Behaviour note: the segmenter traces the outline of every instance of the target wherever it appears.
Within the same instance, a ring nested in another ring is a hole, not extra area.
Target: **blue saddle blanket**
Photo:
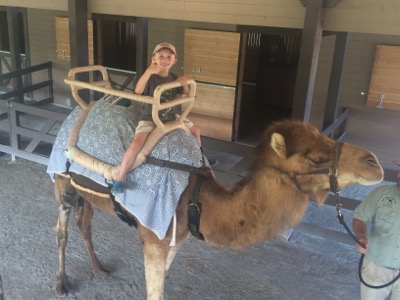
[[[129,173],[126,178],[127,189],[124,193],[115,195],[124,208],[134,215],[142,225],[152,230],[160,240],[164,238],[172,219],[181,195],[188,183],[189,172],[174,170],[147,164],[143,164]],[[135,127],[135,104],[126,107],[115,104],[116,96],[108,95],[97,101],[91,109],[80,131],[77,146],[83,151],[109,164],[116,165],[121,162],[124,152],[129,146],[134,137]],[[184,164],[198,168],[203,164],[203,159],[201,149],[196,140],[191,134],[183,130],[174,130],[163,137],[151,152],[150,156],[156,158]],[[76,107],[64,121],[59,131],[50,156],[47,172],[54,182],[56,173],[61,173],[66,171],[67,158],[65,152],[70,130],[82,111],[81,107]],[[109,186],[105,178],[99,174],[87,169],[72,161],[69,171],[88,177],[102,186]]]

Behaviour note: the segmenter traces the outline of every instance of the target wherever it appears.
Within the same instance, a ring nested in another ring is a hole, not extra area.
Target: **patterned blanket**
[[[160,239],[164,238],[172,219],[181,194],[187,185],[189,172],[174,170],[147,164],[143,164],[127,175],[127,188],[125,193],[115,195],[124,208],[133,214],[142,225],[152,230]],[[115,104],[116,97],[108,95],[97,101],[90,111],[80,131],[77,145],[80,149],[93,156],[112,165],[117,165],[122,159],[124,153],[134,137],[135,123],[135,109],[134,105],[126,107]],[[188,165],[199,168],[203,163],[201,150],[195,138],[184,130],[175,130],[164,136],[151,152],[150,156],[161,159]],[[54,182],[55,173],[65,172],[67,159],[65,154],[65,150],[70,131],[82,109],[77,106],[65,120],[57,136],[49,161],[47,171]],[[104,186],[108,185],[104,177],[83,167],[72,161],[70,171],[87,177]]]

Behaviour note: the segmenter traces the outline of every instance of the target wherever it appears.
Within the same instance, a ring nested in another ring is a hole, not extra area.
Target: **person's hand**
[[[177,81],[182,85],[184,94],[186,94],[186,96],[189,92],[189,86],[187,82],[188,80],[185,76],[181,76],[177,78]]]
[[[188,81],[186,77],[185,76],[181,76],[177,78],[177,80],[182,86],[187,85],[187,81]]]
[[[359,239],[360,243],[361,243],[365,245],[365,248],[363,247],[357,243],[355,244],[357,245],[355,245],[357,249],[360,253],[365,254],[366,251],[368,247],[368,240],[365,238],[361,238]]]
[[[148,72],[150,74],[158,74],[160,72],[161,68],[160,66],[155,63],[153,63],[147,68],[146,72]]]

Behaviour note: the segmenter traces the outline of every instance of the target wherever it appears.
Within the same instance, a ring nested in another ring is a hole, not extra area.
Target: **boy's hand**
[[[187,81],[188,81],[186,77],[185,76],[181,76],[177,78],[177,80],[182,86],[187,85]]]
[[[184,94],[186,94],[186,96],[189,92],[189,86],[187,82],[187,77],[183,76],[181,76],[177,78],[177,81],[182,85]]]
[[[152,63],[147,69],[146,71],[151,74],[158,74],[160,72],[161,68],[160,66],[155,63]]]

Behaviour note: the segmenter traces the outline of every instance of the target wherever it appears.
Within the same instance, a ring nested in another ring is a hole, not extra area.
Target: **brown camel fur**
[[[310,197],[322,205],[329,192],[329,176],[325,174],[298,175],[298,187],[291,176],[296,173],[304,173],[331,167],[335,160],[336,142],[323,135],[315,127],[294,121],[276,122],[267,129],[257,149],[257,157],[249,172],[248,176],[231,189],[227,189],[219,184],[211,175],[204,176],[199,195],[199,199],[202,205],[200,229],[207,243],[230,248],[240,248],[272,238],[287,228],[300,222]],[[94,252],[91,235],[91,221],[95,207],[115,215],[112,202],[107,194],[95,194],[73,185],[69,176],[57,174],[55,184],[55,195],[58,203],[57,242],[59,249],[59,271],[56,288],[57,295],[65,294],[71,289],[65,271],[65,250],[68,235],[67,228],[71,208],[77,205],[79,197],[84,200],[77,223],[86,245],[95,275],[103,275],[109,273],[102,266]],[[159,240],[154,233],[139,224],[138,229],[143,245],[146,283],[148,300],[163,299],[164,279],[178,249],[189,235],[188,224],[188,204],[192,196],[197,175],[191,174],[188,185],[183,193],[176,211],[177,215],[176,246],[170,246],[172,232],[171,225],[165,239]],[[383,171],[375,155],[370,152],[348,144],[344,144],[340,158],[337,164],[337,180],[340,187],[357,183],[365,185],[375,184],[383,180]]]

